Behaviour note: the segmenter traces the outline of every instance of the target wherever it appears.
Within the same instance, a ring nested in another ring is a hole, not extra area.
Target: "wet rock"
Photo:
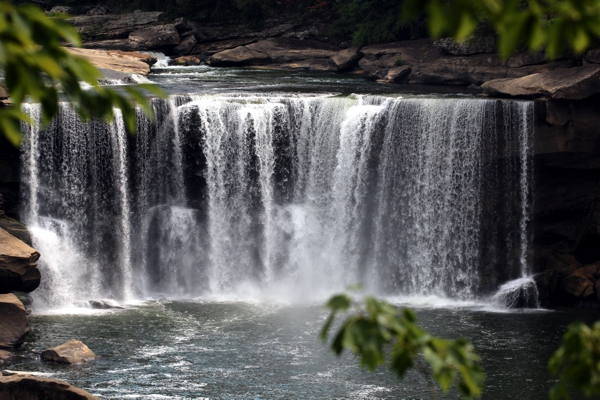
[[[98,400],[98,398],[83,390],[75,387],[64,381],[28,375],[16,375],[12,376],[6,376],[0,377],[0,398],[4,400],[37,400],[42,399],[65,400]]]
[[[170,65],[190,66],[194,66],[201,65],[203,61],[199,58],[195,56],[183,56],[173,59],[170,63]]]
[[[561,70],[563,69],[534,74],[515,79],[497,79],[484,83],[481,87],[486,94],[497,96],[526,97],[546,97],[556,99],[565,99],[578,100],[587,98],[595,94],[600,93],[600,66],[592,65],[584,66]]]
[[[73,339],[63,344],[42,352],[41,357],[44,360],[62,363],[71,364],[81,363],[96,359],[97,357],[85,344],[78,340]]]
[[[493,37],[472,37],[466,40],[458,42],[451,38],[443,38],[435,41],[434,46],[441,52],[445,54],[458,55],[462,55],[462,56],[486,53],[496,53],[496,39]]]
[[[27,314],[24,306],[14,294],[0,294],[0,325],[0,348],[14,348],[18,347],[24,342],[25,338],[29,332],[29,324],[27,318]]]
[[[174,52],[178,54],[189,54],[195,47],[197,43],[197,39],[193,36],[189,36],[182,40],[180,44],[173,49]]]
[[[351,47],[340,51],[330,58],[334,68],[337,72],[341,72],[349,70],[355,67],[358,61],[361,57],[358,47]]]
[[[107,300],[90,300],[88,303],[91,308],[96,309],[123,309],[125,308],[121,306],[114,302]]]
[[[163,12],[139,12],[135,13],[116,15],[107,15],[79,16],[66,20],[75,27],[84,40],[91,41],[119,39],[126,39],[130,33],[141,29],[157,22]]]
[[[142,53],[128,52],[113,50],[104,50],[82,49],[78,48],[76,49],[68,49],[71,53],[85,58],[97,68],[103,70],[113,71],[130,75],[137,74],[145,76],[150,73],[150,66],[156,62],[156,58]]]
[[[129,40],[133,42],[135,47],[142,50],[161,49],[166,47],[175,46],[179,44],[181,40],[178,32],[173,24],[167,24],[165,25],[158,25],[135,31],[129,35]]]
[[[581,267],[563,280],[563,288],[567,293],[579,298],[584,298],[594,293],[595,284],[597,280],[594,276],[588,273]]]
[[[36,289],[40,283],[41,275],[36,263],[40,256],[38,252],[3,229],[0,229],[0,293],[7,293],[14,291],[30,292]]]

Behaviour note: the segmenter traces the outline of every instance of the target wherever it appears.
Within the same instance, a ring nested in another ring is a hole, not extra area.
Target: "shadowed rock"
[[[85,344],[78,340],[73,339],[63,344],[42,352],[41,357],[44,360],[62,363],[71,364],[81,363],[96,359],[97,357]]]
[[[167,24],[165,25],[159,25],[153,26],[140,30],[132,32],[129,36],[129,40],[134,43],[135,48],[144,50],[157,49],[178,45],[181,40],[178,32],[173,24]]]
[[[64,381],[33,376],[27,375],[0,376],[0,398],[4,400],[37,400],[41,399],[62,400],[99,400],[98,398],[83,390],[75,387]]]
[[[26,310],[24,306],[14,294],[0,294],[0,348],[15,348],[20,346],[29,332],[29,323],[28,323]]]

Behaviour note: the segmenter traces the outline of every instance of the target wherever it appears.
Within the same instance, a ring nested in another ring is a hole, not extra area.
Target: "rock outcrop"
[[[102,71],[111,71],[127,75],[136,74],[147,76],[150,72],[150,66],[157,62],[156,58],[145,54],[140,53],[109,50],[98,50],[88,49],[72,48],[68,50],[73,54],[77,55],[86,59],[96,67]]]
[[[173,24],[166,24],[164,25],[156,25],[132,32],[128,38],[132,42],[135,49],[145,50],[162,49],[167,47],[178,46],[181,40],[177,30]]]
[[[68,19],[67,21],[74,26],[85,41],[92,41],[118,39],[126,39],[133,32],[155,24],[163,13],[161,12],[134,12],[134,13],[115,15],[107,15],[79,16]]]
[[[487,36],[489,37],[472,37],[466,40],[458,42],[451,38],[443,38],[435,41],[434,46],[441,52],[446,54],[466,56],[471,55],[487,53],[496,53],[496,41],[495,37]]]
[[[586,65],[584,66],[566,69],[562,69],[528,75],[517,79],[497,79],[486,82],[481,87],[485,93],[494,96],[525,97],[525,98],[546,97],[554,99],[580,100],[590,97],[595,94],[600,93],[600,66],[594,65]]]
[[[29,325],[25,308],[23,305],[14,294],[0,294],[0,348],[15,348],[20,346],[29,332]]]
[[[11,291],[17,291],[30,292],[36,289],[40,283],[41,275],[36,263],[40,256],[37,251],[0,228],[0,293],[8,293]]]
[[[33,376],[24,375],[0,376],[0,398],[4,400],[37,400],[41,399],[64,400],[99,400],[98,398],[83,390],[75,387],[64,381]]]
[[[71,364],[83,363],[98,358],[83,342],[73,339],[63,344],[42,352],[41,357],[44,360],[62,363]]]

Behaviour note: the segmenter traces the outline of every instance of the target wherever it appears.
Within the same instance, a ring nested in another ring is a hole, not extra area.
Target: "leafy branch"
[[[367,296],[364,301],[364,307],[353,303],[353,299],[344,293],[333,297],[328,301],[327,306],[331,312],[321,331],[320,337],[326,342],[333,323],[338,313],[348,311],[353,305],[357,310],[345,320],[335,335],[331,344],[331,350],[338,355],[347,349],[360,356],[360,364],[371,371],[386,363],[386,349],[391,345],[389,368],[401,379],[409,369],[414,367],[415,358],[422,355],[430,366],[434,378],[446,393],[455,382],[460,393],[466,397],[479,397],[482,392],[485,375],[472,345],[464,339],[451,340],[439,338],[431,335],[417,326],[415,313],[409,309],[401,310],[382,300]]]
[[[36,7],[16,7],[7,2],[0,2],[0,71],[4,71],[4,82],[10,95],[11,102],[0,110],[0,128],[4,134],[13,144],[18,145],[21,139],[20,123],[34,123],[21,109],[22,104],[28,101],[40,103],[42,111],[42,123],[46,124],[58,113],[60,97],[72,103],[79,116],[85,121],[91,118],[101,118],[114,119],[114,108],[121,110],[127,129],[131,132],[136,131],[136,105],[140,106],[148,115],[153,116],[153,110],[143,91],[148,91],[159,96],[164,96],[164,92],[154,85],[140,85],[124,88],[126,96],[112,89],[100,86],[98,81],[101,77],[100,72],[87,60],[70,54],[63,44],[81,46],[80,39],[75,29],[61,20],[48,18]]]

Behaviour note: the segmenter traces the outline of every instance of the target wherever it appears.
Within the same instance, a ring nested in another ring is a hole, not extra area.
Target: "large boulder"
[[[268,55],[262,52],[250,49],[245,46],[241,46],[236,48],[227,50],[214,54],[209,58],[208,63],[212,66],[226,67],[231,66],[260,65],[268,64],[270,60]]]
[[[64,381],[34,376],[27,375],[0,376],[0,398],[3,400],[38,400],[42,399],[53,400],[100,400],[86,391],[75,387]]]
[[[177,30],[182,38],[193,36],[198,42],[205,41],[206,37],[202,31],[200,24],[189,20],[185,18],[181,17],[174,21],[174,25]]]
[[[103,50],[83,49],[77,48],[75,49],[68,49],[71,53],[85,58],[97,68],[103,70],[113,71],[129,75],[133,74],[137,74],[145,76],[150,73],[150,66],[157,61],[155,57],[140,53],[111,50]]]
[[[72,364],[83,363],[98,358],[85,344],[78,340],[73,339],[63,344],[42,352],[41,357],[44,360],[68,364]]]
[[[26,309],[15,295],[10,294],[0,294],[0,325],[0,348],[15,348],[20,346],[29,332],[29,322],[28,324]]]
[[[588,98],[600,92],[600,66],[596,65],[586,65],[567,69],[561,69],[528,75],[517,79],[497,79],[484,83],[481,87],[486,94],[497,96],[526,97],[524,98],[546,97],[554,99],[559,99],[578,100]]]
[[[197,43],[195,36],[189,36],[185,38],[184,38],[179,45],[174,48],[173,51],[178,54],[189,54],[195,47]]]
[[[185,66],[194,66],[201,65],[203,61],[199,58],[195,56],[183,56],[173,59],[170,63],[170,65]]]
[[[161,12],[136,12],[132,13],[119,15],[107,15],[79,16],[66,20],[75,27],[84,40],[99,40],[122,39],[127,38],[130,33],[141,29],[157,22],[159,18],[163,13]]]
[[[337,47],[312,40],[302,40],[287,38],[277,38],[273,39],[262,40],[246,45],[216,53],[210,57],[209,62],[212,66],[255,65],[277,64],[285,68],[290,68],[324,70],[331,70],[335,69],[331,65],[331,58],[337,55],[339,50]]]
[[[594,293],[595,284],[597,280],[592,274],[586,272],[584,268],[580,268],[567,277],[563,281],[563,286],[566,292],[576,297],[580,298],[584,298]]]
[[[132,32],[129,36],[129,40],[133,42],[135,47],[142,50],[161,49],[167,47],[176,46],[180,43],[181,39],[178,32],[173,24],[167,24],[163,25],[159,25],[153,26]]]
[[[39,286],[41,275],[36,263],[40,256],[38,252],[25,243],[13,236],[3,229],[0,228],[0,293],[8,293],[11,291],[17,291],[30,292],[34,290]]]
[[[341,72],[351,69],[356,66],[358,61],[361,57],[358,47],[351,47],[340,51],[331,57],[331,61],[336,71]]]

